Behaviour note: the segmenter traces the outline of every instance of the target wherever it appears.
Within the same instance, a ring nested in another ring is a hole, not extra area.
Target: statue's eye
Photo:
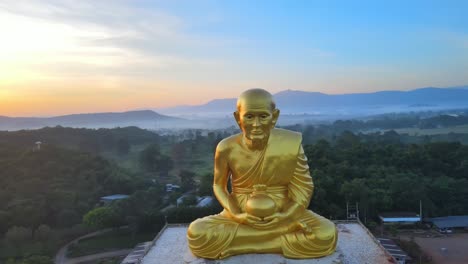
[[[263,114],[262,113],[261,118],[264,119],[268,118],[269,115],[265,114]]]
[[[252,114],[249,114],[245,115],[245,118],[250,119],[254,118],[253,117],[253,115]]]

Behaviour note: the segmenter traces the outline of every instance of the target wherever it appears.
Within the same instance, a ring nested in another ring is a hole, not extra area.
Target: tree
[[[173,161],[169,156],[161,154],[160,151],[159,145],[153,144],[143,150],[140,155],[139,159],[141,167],[148,172],[154,173],[158,173],[162,176],[167,176],[169,171],[173,168]]]
[[[129,142],[127,138],[120,138],[117,142],[117,153],[120,155],[126,155],[128,154],[130,150],[130,146]]]
[[[194,195],[188,195],[183,198],[183,206],[192,206],[197,204],[197,197]]]
[[[200,185],[198,189],[198,192],[199,196],[214,196],[213,193],[213,173],[203,174],[200,180]]]
[[[134,239],[137,232],[138,232],[139,228],[139,224],[138,217],[134,216],[127,216],[126,219],[125,219],[132,234],[132,239]]]
[[[17,264],[52,264],[54,263],[52,259],[50,257],[44,256],[40,256],[34,255],[36,256],[31,256],[24,259],[19,263]]]
[[[38,241],[45,241],[50,240],[50,238],[52,234],[51,228],[49,226],[42,224],[35,230],[34,235],[34,239]]]
[[[13,226],[13,227],[9,229],[5,235],[5,239],[7,243],[11,244],[16,247],[20,247],[20,245],[32,239],[32,232],[30,228],[21,227],[15,226]]]
[[[88,212],[83,218],[83,223],[87,226],[93,228],[113,228],[118,227],[121,223],[122,222],[118,217],[114,210],[110,207],[98,207]]]
[[[149,172],[156,172],[157,170],[157,165],[156,167],[157,162],[161,155],[159,145],[155,144],[151,144],[142,151],[140,152],[139,161],[141,167],[145,170]]]
[[[196,188],[195,183],[194,176],[195,178],[195,173],[187,170],[183,170],[181,171],[180,171],[179,175],[181,183],[181,188],[183,191],[187,191]]]
[[[2,235],[8,228],[10,220],[10,216],[8,212],[2,211],[0,209],[0,238]]]
[[[76,211],[69,209],[64,209],[59,212],[57,216],[57,223],[59,227],[70,227],[76,224],[78,224],[82,221],[80,221],[81,215],[76,212]]]

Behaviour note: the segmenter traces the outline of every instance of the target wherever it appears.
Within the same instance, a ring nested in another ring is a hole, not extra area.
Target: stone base
[[[317,259],[289,259],[277,254],[248,254],[233,256],[225,259],[219,260],[208,260],[195,257],[191,252],[187,252],[184,256],[185,263],[190,264],[248,264],[252,263],[259,264],[321,264],[343,264],[342,256],[341,253],[337,252],[329,256]]]
[[[154,244],[142,260],[141,264],[227,264],[330,264],[372,264],[377,263],[381,264],[390,263],[390,258],[382,248],[377,243],[369,233],[358,223],[347,223],[345,224],[338,224],[338,240],[337,251],[333,254],[326,257],[315,259],[289,259],[277,254],[248,254],[235,256],[220,260],[209,260],[195,257],[188,248],[186,236],[187,226],[170,226],[161,232],[161,234],[154,240]]]

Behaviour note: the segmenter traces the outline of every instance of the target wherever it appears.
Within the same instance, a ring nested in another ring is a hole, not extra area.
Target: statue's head
[[[250,141],[259,141],[263,142],[268,139],[271,130],[275,125],[279,116],[279,111],[276,107],[273,97],[268,91],[261,89],[250,89],[241,94],[237,101],[237,111],[233,114],[239,126],[243,133],[244,137]]]

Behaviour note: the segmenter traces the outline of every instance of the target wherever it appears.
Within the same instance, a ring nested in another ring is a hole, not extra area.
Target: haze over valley
[[[385,91],[370,93],[363,93],[332,95],[322,93],[287,90],[274,94],[277,106],[281,111],[279,125],[288,125],[310,123],[328,123],[340,119],[364,119],[383,114],[394,113],[419,112],[450,110],[456,110],[468,108],[468,85],[459,87],[443,88],[426,87],[409,91]],[[178,106],[167,108],[157,108],[149,110],[140,110],[117,113],[96,113],[78,114],[50,117],[10,117],[0,116],[0,130],[38,129],[36,128],[59,126],[81,128],[107,128],[133,126],[151,130],[172,129],[218,129],[236,126],[231,113],[235,111],[236,98],[228,99],[215,99],[205,104],[190,106]]]

